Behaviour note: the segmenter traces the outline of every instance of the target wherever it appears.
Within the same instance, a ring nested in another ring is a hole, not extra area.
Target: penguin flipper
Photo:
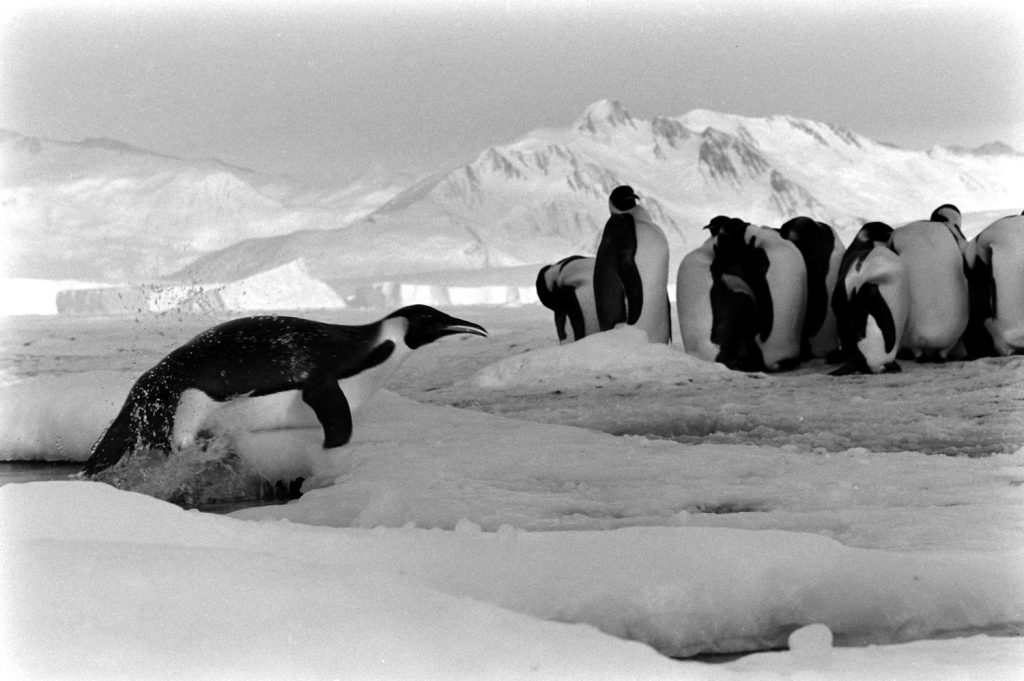
[[[631,263],[635,272],[634,258],[637,246],[634,220],[630,214],[615,214],[610,217],[606,223],[595,260],[593,279],[597,314],[600,330],[605,331],[613,328],[620,323],[627,322],[627,314],[632,317],[632,305],[627,309],[627,297],[632,294],[626,289],[626,283],[622,277],[627,263]],[[634,315],[639,319],[639,308]],[[640,296],[642,302],[642,288]]]
[[[761,249],[748,247],[746,251],[743,266],[743,277],[753,292],[758,314],[759,337],[762,342],[766,341],[771,335],[774,319],[774,311],[771,290],[767,280],[767,274],[770,264],[767,254]]]
[[[873,317],[883,336],[885,351],[890,353],[896,346],[896,330],[895,323],[888,305],[881,294],[876,284],[865,284],[855,294],[855,303],[867,315]]]
[[[350,440],[353,428],[351,411],[348,401],[336,380],[330,379],[313,383],[304,388],[302,394],[303,401],[312,408],[324,431],[324,442],[323,447],[327,449],[344,445]]]

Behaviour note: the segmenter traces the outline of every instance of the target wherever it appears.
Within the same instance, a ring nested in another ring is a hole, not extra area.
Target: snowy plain
[[[54,481],[0,487],[3,678],[341,678],[1024,679],[1024,358],[904,366],[902,375],[832,378],[820,362],[783,375],[739,374],[687,357],[680,348],[648,345],[629,328],[558,347],[549,313],[536,305],[449,309],[488,328],[489,338],[448,338],[416,352],[358,420],[351,445],[325,454],[314,431],[286,434],[308,479],[300,500],[241,509],[226,515],[185,509],[158,499],[195,471],[186,464],[135,482],[146,496],[93,482]],[[10,317],[0,327],[0,449],[7,459],[83,460],[139,373],[220,316],[168,314],[136,317]],[[314,310],[305,315],[349,324],[373,321],[381,310]],[[715,664],[672,657],[762,651]]]

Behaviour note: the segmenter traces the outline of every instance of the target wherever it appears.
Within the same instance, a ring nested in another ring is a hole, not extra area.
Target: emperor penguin
[[[908,275],[902,260],[888,245],[894,228],[882,222],[869,222],[862,227],[845,252],[838,273],[838,283],[834,290],[831,305],[836,318],[841,351],[845,361],[832,375],[845,375],[855,373],[880,373],[901,371],[896,359],[910,311],[910,293]]]
[[[839,344],[835,316],[830,303],[838,278],[838,272],[845,252],[845,248],[836,230],[829,225],[805,216],[800,216],[783,223],[779,230],[783,238],[795,244],[803,257],[807,272],[807,303],[802,336],[801,354],[803,358],[823,358],[838,350]]]
[[[195,445],[206,436],[222,430],[241,432],[286,430],[320,426],[323,434],[322,448],[329,449],[345,445],[352,435],[353,417],[415,349],[452,334],[486,335],[484,328],[422,304],[402,308],[369,325],[346,326],[287,316],[258,316],[232,320],[206,330],[170,353],[135,382],[117,416],[94,445],[80,475],[93,476],[135,451],[150,449],[172,454]]]
[[[953,204],[947,203],[939,206],[934,210],[929,218],[929,221],[944,224],[951,232],[962,250],[965,248],[967,241],[962,232],[962,215],[958,207]]]
[[[892,248],[901,258],[907,269],[910,293],[910,312],[902,343],[904,352],[919,361],[941,361],[965,355],[961,339],[968,323],[969,297],[964,258],[958,229],[946,222],[918,221],[894,229],[890,243]]]
[[[610,216],[603,230],[594,265],[594,293],[599,324],[601,331],[612,329],[621,323],[644,329],[650,342],[667,343],[671,342],[670,306],[667,289],[669,252],[667,238],[645,209],[637,203],[638,197],[630,186],[619,186],[611,192],[609,199]]]
[[[988,226],[966,245],[965,255],[970,283],[970,320],[965,338],[968,351],[973,356],[997,355],[1002,356],[1024,353],[1024,214],[1000,218]]]
[[[577,341],[600,330],[598,322],[594,294],[593,278],[595,258],[578,255],[573,255],[540,269],[536,282],[536,290],[541,303],[554,312],[554,321],[558,338],[560,343]]]

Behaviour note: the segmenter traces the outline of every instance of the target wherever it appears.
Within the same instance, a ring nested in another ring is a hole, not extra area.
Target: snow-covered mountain
[[[590,105],[570,127],[535,130],[513,142],[485,150],[470,164],[420,180],[399,192],[395,184],[381,180],[328,191],[309,191],[220,163],[183,161],[100,139],[70,145],[3,133],[0,190],[10,243],[2,264],[9,276],[39,276],[113,281],[168,280],[192,283],[236,281],[298,261],[312,278],[328,282],[375,279],[418,273],[511,267],[551,262],[571,253],[593,253],[607,214],[606,195],[618,184],[632,184],[669,237],[674,263],[705,237],[700,228],[715,214],[730,214],[772,226],[801,213],[832,223],[847,235],[865,220],[880,219],[896,223],[926,216],[939,203],[956,202],[964,211],[1021,210],[1024,156],[999,143],[971,151],[936,148],[927,152],[897,149],[830,124],[784,116],[757,119],[697,109],[679,117],[634,118],[619,102],[603,100]]]
[[[337,228],[365,216],[403,189],[406,183],[396,184],[378,176],[335,190],[315,190],[217,161],[191,161],[151,152],[112,140],[92,139],[79,142],[57,142],[0,130],[0,206],[6,242],[0,261],[0,272],[7,276],[108,281],[148,281],[185,266],[199,256],[231,245],[243,239],[279,236],[299,230]]]
[[[236,279],[302,257],[312,275],[329,280],[429,271],[498,267],[550,262],[572,253],[593,253],[607,214],[607,195],[617,184],[631,184],[669,236],[674,261],[704,239],[700,229],[715,214],[734,214],[759,223],[774,225],[800,213],[830,222],[848,234],[868,218],[897,222],[926,217],[937,204],[954,201],[965,211],[1018,208],[1024,183],[1024,155],[993,145],[980,154],[937,148],[928,152],[904,150],[881,144],[833,125],[783,116],[761,119],[697,110],[675,118],[636,119],[618,102],[604,100],[589,106],[570,128],[536,130],[509,144],[486,149],[471,164],[427,179],[403,192],[364,220],[342,230],[297,233],[273,239],[245,241],[198,260],[176,276],[202,281]]]

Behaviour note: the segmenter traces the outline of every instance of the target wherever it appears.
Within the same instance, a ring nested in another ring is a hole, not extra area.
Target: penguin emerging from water
[[[906,266],[910,288],[910,312],[902,343],[904,353],[919,361],[942,361],[959,358],[966,354],[961,343],[961,338],[968,324],[969,308],[969,294],[963,254],[962,237],[956,224],[944,221],[918,221],[896,228],[889,243]]]
[[[594,296],[593,278],[595,258],[576,255],[562,259],[554,264],[545,266],[539,271],[536,282],[536,288],[539,300],[546,307],[553,310],[556,330],[560,343],[576,341],[600,331]]]
[[[1024,214],[1002,218],[989,225],[967,244],[965,250],[970,292],[970,317],[964,340],[969,356],[975,357],[996,355],[1001,356],[1024,353]]]
[[[671,339],[670,306],[667,289],[669,250],[665,234],[654,222],[646,210],[637,204],[638,197],[630,186],[620,186],[611,192],[609,199],[610,218],[606,223],[596,255],[594,270],[594,293],[600,330],[605,331],[623,323],[644,329],[651,342],[669,343]]]
[[[221,427],[241,431],[298,429],[320,424],[324,450],[347,444],[352,434],[352,415],[364,405],[414,350],[449,334],[487,335],[482,326],[450,316],[422,304],[399,309],[378,322],[360,326],[345,326],[286,316],[258,316],[229,321],[205,331],[173,351],[136,381],[118,415],[94,446],[81,474],[88,477],[108,468],[135,450],[151,449],[171,453],[185,449]]]
[[[900,368],[896,360],[909,315],[910,295],[908,276],[902,260],[888,245],[894,228],[880,222],[871,222],[864,225],[845,252],[838,273],[838,283],[832,296],[831,305],[836,318],[841,351],[844,363],[831,374],[837,376],[858,373],[899,372]]]
[[[835,317],[830,303],[838,278],[838,273],[845,249],[837,233],[831,226],[801,215],[786,222],[778,229],[783,238],[795,244],[803,257],[807,271],[807,304],[802,337],[801,353],[803,358],[824,358],[838,349],[839,345]]]

